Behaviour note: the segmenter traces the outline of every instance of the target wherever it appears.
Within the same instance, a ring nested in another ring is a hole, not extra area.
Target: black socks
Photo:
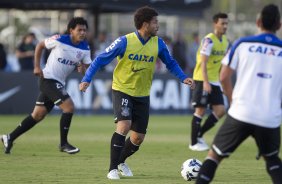
[[[206,120],[204,124],[200,130],[199,135],[197,136],[202,137],[204,133],[211,129],[216,123],[218,120],[216,116],[212,113],[211,113]]]
[[[133,144],[130,140],[130,137],[128,137],[125,143],[125,145],[122,151],[121,156],[119,162],[120,163],[124,163],[127,158],[132,155],[137,151],[138,151],[139,147],[139,145],[137,145]]]
[[[63,144],[68,143],[67,137],[68,135],[69,129],[71,122],[73,114],[74,113],[64,113],[61,115],[60,124],[60,133],[61,145],[65,145]]]
[[[193,115],[191,130],[191,145],[195,145],[198,141],[197,140],[199,132],[201,127],[200,126],[202,118],[201,118],[197,116]]]
[[[112,137],[111,142],[111,156],[110,154],[111,159],[110,162],[110,166],[109,171],[114,170],[112,169],[117,169],[117,165],[118,167],[120,157],[125,143],[125,136],[117,133],[115,132]]]
[[[30,129],[35,125],[36,125],[37,122],[35,121],[31,115],[28,116],[20,123],[16,129],[9,134],[9,140],[13,142],[15,139]]]
[[[218,165],[215,161],[210,159],[206,159],[201,167],[200,171],[199,172],[197,180],[196,179],[196,184],[207,184],[211,182],[213,178],[216,171]]]

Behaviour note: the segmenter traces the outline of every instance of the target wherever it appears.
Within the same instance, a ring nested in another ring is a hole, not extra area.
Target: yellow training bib
[[[158,55],[158,37],[156,36],[152,37],[143,45],[139,39],[135,32],[126,35],[127,43],[126,49],[123,58],[117,57],[118,63],[114,71],[113,76],[113,81],[112,88],[119,91],[123,92],[131,96],[138,97],[145,96],[149,96],[156,62]]]
[[[219,80],[219,73],[221,66],[221,61],[225,55],[229,44],[227,39],[225,35],[222,36],[222,40],[220,41],[216,35],[212,33],[210,33],[204,38],[209,38],[212,40],[213,44],[212,51],[209,57],[207,64],[207,70],[208,78],[209,82],[218,82]],[[203,81],[203,76],[201,66],[201,55],[200,51],[202,46],[202,42],[197,52],[197,58],[196,65],[194,70],[193,77],[194,80]]]

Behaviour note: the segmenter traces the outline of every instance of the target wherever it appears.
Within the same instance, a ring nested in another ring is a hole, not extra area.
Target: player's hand
[[[182,82],[185,84],[189,85],[191,89],[194,89],[195,88],[195,84],[193,79],[191,78],[187,78]]]
[[[209,82],[203,82],[203,91],[205,91],[209,93],[210,94],[212,90],[211,86]]]
[[[85,92],[88,87],[89,87],[89,83],[87,82],[81,82],[79,85],[79,90],[83,92]]]
[[[43,73],[40,67],[35,67],[33,72],[34,74],[35,75],[41,77],[43,77]]]

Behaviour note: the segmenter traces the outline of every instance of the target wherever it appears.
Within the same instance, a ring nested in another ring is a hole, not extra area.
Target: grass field
[[[59,116],[49,116],[31,130],[16,140],[11,155],[6,155],[0,152],[0,183],[15,183],[19,184],[28,183],[60,183],[105,184],[109,183],[138,184],[182,184],[187,182],[183,180],[180,174],[180,169],[182,162],[189,158],[196,158],[202,161],[208,152],[193,152],[188,149],[188,141],[190,134],[190,116],[151,116],[147,136],[142,146],[138,152],[127,160],[127,162],[133,171],[134,177],[130,178],[123,178],[118,181],[111,181],[106,178],[109,164],[109,153],[110,147],[109,143],[114,129],[114,124],[111,116],[74,116],[72,126],[70,130],[69,137],[70,142],[81,149],[80,153],[73,155],[69,155],[58,151],[59,136]],[[218,170],[213,184],[266,184],[271,183],[269,178],[264,168],[264,163],[262,159],[258,161],[255,158],[257,151],[254,141],[249,138],[237,151],[231,158],[223,161]],[[7,133],[14,129],[25,115],[9,116],[2,116],[0,118],[0,134]],[[214,135],[220,124],[220,122],[214,129],[205,135],[205,140],[210,144]]]

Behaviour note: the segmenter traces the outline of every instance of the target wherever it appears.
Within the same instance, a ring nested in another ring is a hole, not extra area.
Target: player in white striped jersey
[[[36,46],[35,57],[34,74],[39,76],[39,85],[40,93],[37,99],[33,112],[24,119],[17,128],[9,134],[2,136],[2,141],[4,145],[4,153],[9,154],[15,139],[30,129],[44,118],[53,108],[56,104],[63,112],[60,121],[60,143],[59,147],[60,151],[72,154],[79,152],[80,150],[69,143],[67,138],[74,110],[74,103],[68,94],[65,89],[65,81],[68,75],[69,75],[77,68],[82,72],[83,68],[91,63],[90,50],[87,42],[85,41],[88,25],[86,20],[80,17],[73,17],[68,24],[67,31],[68,29],[68,34],[60,36],[61,35],[56,35],[41,42]],[[40,60],[42,52],[44,48],[51,49],[51,52],[48,58],[45,68],[42,70],[40,66]]]
[[[266,164],[266,169],[271,178],[273,184],[282,184],[282,164],[279,155],[281,138],[280,131],[282,112],[282,71],[282,41],[275,35],[276,31],[280,29],[280,12],[276,5],[270,4],[263,8],[257,21],[257,25],[261,31],[258,35],[242,38],[236,41],[229,52],[222,61],[223,64],[220,76],[224,91],[228,98],[231,105],[227,117],[215,137],[213,143],[208,155],[201,168],[196,183],[199,184],[207,184],[211,182],[214,176],[217,167],[221,160],[233,153],[240,144],[250,136],[254,138],[259,151],[257,158],[263,157]],[[233,71],[236,71],[237,77],[235,85],[233,90],[231,79]]]

